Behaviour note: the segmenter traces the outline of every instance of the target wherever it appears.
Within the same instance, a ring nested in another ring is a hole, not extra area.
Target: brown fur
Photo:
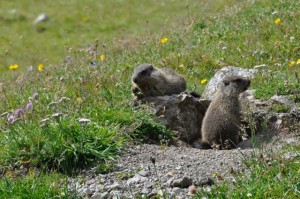
[[[137,94],[140,90],[142,94],[142,97],[157,96],[170,95],[174,94],[178,94],[186,90],[186,82],[184,78],[176,73],[172,70],[168,68],[157,68],[150,64],[142,64],[135,69],[132,77],[132,81],[134,85],[133,90],[132,88],[133,93],[139,97]]]
[[[240,93],[244,92],[249,86],[251,82],[247,79],[237,76],[233,76],[229,77],[225,77],[221,84],[217,93],[215,97],[212,101],[206,112],[202,122],[201,134],[202,144],[213,148],[222,149],[227,149],[235,147],[239,140],[239,132],[241,119],[240,118],[240,105],[238,97]]]

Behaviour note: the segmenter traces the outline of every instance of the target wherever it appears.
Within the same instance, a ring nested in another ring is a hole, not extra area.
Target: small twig
[[[159,177],[158,174],[156,166],[156,161],[155,157],[150,156],[150,160],[154,166],[155,173],[158,179],[160,187],[161,189],[161,182]]]

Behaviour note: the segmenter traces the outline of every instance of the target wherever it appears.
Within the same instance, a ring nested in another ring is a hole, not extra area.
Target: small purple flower
[[[15,121],[16,118],[13,114],[9,116],[8,119],[8,124],[13,124]]]
[[[34,95],[31,96],[31,99],[34,99],[38,97],[38,93],[36,92],[32,94]]]
[[[14,114],[15,118],[19,118],[24,115],[24,110],[21,108],[20,108],[16,110]]]
[[[28,111],[33,107],[32,101],[28,101],[30,102],[26,105],[25,110]]]

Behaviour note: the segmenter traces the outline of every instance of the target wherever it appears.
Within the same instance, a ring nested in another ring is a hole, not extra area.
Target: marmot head
[[[250,85],[251,81],[249,79],[239,76],[227,76],[229,77],[225,77],[222,82],[220,88],[221,92],[222,92],[228,95],[233,96],[237,96],[241,93],[247,90],[247,89]]]
[[[143,84],[145,81],[145,83],[149,81],[149,77],[151,77],[151,74],[154,69],[153,65],[149,64],[145,64],[147,63],[139,65],[136,69],[135,69],[132,77],[132,81],[137,84]]]

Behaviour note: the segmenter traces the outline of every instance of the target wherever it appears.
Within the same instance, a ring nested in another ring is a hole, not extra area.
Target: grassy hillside
[[[293,0],[285,2],[268,0],[254,1],[200,1],[134,1],[81,1],[77,0],[63,1],[16,1],[2,0],[0,4],[0,23],[2,28],[0,34],[0,151],[0,194],[9,197],[16,193],[38,198],[55,196],[65,192],[64,181],[60,182],[67,174],[72,175],[82,168],[93,163],[97,163],[99,172],[104,172],[110,169],[110,162],[133,137],[146,133],[151,134],[162,134],[166,139],[171,136],[167,129],[154,121],[151,115],[147,115],[141,110],[136,110],[131,107],[130,78],[133,69],[136,65],[146,62],[162,66],[169,66],[187,77],[189,90],[203,91],[205,84],[202,80],[211,78],[215,71],[226,65],[233,65],[248,68],[261,65],[262,72],[254,79],[252,86],[258,98],[266,99],[275,94],[291,94],[291,99],[299,99],[299,80],[295,74],[300,74],[300,53],[299,49],[300,25],[299,1]],[[48,14],[49,20],[36,25],[31,24],[37,16],[44,12]],[[40,175],[44,179],[55,181],[59,184],[48,192],[49,184],[40,182]],[[33,184],[37,184],[37,192],[28,193],[28,188]],[[23,182],[29,186],[20,186]]]
[[[0,50],[0,71],[4,71],[9,65],[16,63],[23,67],[41,64],[60,64],[68,54],[69,48],[76,49],[86,47],[95,40],[99,40],[100,46],[106,45],[111,46],[113,42],[120,46],[123,40],[134,40],[141,36],[148,38],[154,35],[158,36],[166,34],[176,27],[191,23],[196,17],[208,15],[207,11],[215,13],[226,5],[236,2],[235,0],[226,1],[218,0],[213,3],[206,1],[177,1],[160,0],[148,1],[144,0],[140,1],[133,0],[119,1],[111,1],[107,0],[99,1],[93,1],[89,0],[51,1],[46,2],[35,0],[18,1],[2,0],[0,3],[0,15],[1,33],[0,41],[1,45]],[[33,25],[34,20],[42,13],[46,13],[50,19],[45,23]],[[100,48],[100,52],[105,53],[106,49]]]

